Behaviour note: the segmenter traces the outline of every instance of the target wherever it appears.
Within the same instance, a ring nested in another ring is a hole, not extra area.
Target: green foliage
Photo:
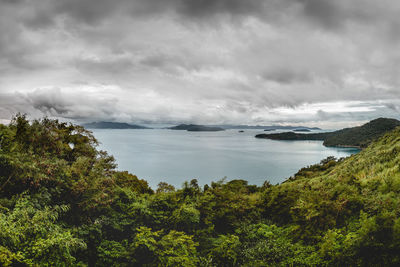
[[[248,266],[302,266],[315,265],[319,262],[312,257],[314,251],[314,247],[304,245],[300,242],[295,242],[291,237],[292,227],[279,227],[275,225],[271,225],[260,223],[258,224],[246,225],[236,231],[241,235],[242,245],[240,251],[240,257],[241,265]]]
[[[162,230],[154,232],[149,228],[145,227],[141,227],[137,229],[138,232],[133,240],[131,247],[134,261],[137,265],[144,266],[195,266],[198,262],[196,247],[198,244],[192,240],[192,237],[185,234],[185,233],[172,230],[168,234],[164,235]]]
[[[213,265],[218,266],[235,266],[237,263],[239,255],[239,248],[241,244],[238,236],[229,234],[230,235],[221,235],[213,240],[213,247],[208,255],[211,260],[210,261]]]
[[[122,242],[103,240],[97,249],[98,255],[98,260],[96,266],[129,266],[130,260],[127,242],[128,241],[124,240]]]
[[[64,266],[73,264],[77,261],[70,253],[78,249],[85,249],[86,245],[83,241],[73,236],[72,232],[57,224],[60,213],[64,213],[68,210],[68,206],[60,206],[37,208],[29,197],[22,196],[17,200],[14,208],[4,213],[0,214],[0,256],[1,264],[6,266],[15,263],[23,263],[30,266],[38,265],[45,266],[64,265]]]

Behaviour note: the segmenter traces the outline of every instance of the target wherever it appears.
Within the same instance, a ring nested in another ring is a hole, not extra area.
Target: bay
[[[99,149],[104,150],[115,157],[119,170],[125,170],[138,176],[138,178],[147,180],[152,188],[156,190],[158,182],[166,182],[180,188],[184,181],[189,181],[196,178],[201,186],[226,177],[226,180],[241,179],[247,180],[251,184],[261,185],[267,180],[274,184],[282,182],[297,172],[300,168],[317,163],[329,156],[333,156],[337,158],[346,157],[358,152],[358,149],[348,148],[328,148],[323,146],[321,141],[279,141],[254,138],[256,134],[264,132],[260,130],[245,130],[242,134],[235,129],[218,132],[193,132],[162,129],[134,130],[102,129],[94,129],[93,133],[100,143]]]

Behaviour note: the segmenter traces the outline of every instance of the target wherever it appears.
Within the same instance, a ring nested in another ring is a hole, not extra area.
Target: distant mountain
[[[168,129],[177,130],[197,131],[223,131],[226,130],[220,127],[213,126],[209,126],[190,124],[181,124],[176,126],[168,128]]]
[[[302,128],[300,129],[295,129],[292,131],[297,132],[311,132],[311,130],[306,128]]]
[[[333,132],[305,134],[299,133],[289,132],[269,134],[259,134],[254,137],[259,138],[263,138],[277,140],[322,140],[325,146],[350,147],[354,147],[363,148],[369,145],[374,140],[380,137],[387,132],[392,130],[398,126],[400,126],[400,121],[395,119],[379,118],[357,127],[347,128]]]
[[[106,122],[102,121],[104,122],[95,122],[89,123],[82,125],[86,128],[91,129],[150,129],[150,128],[138,125],[129,124],[127,123],[110,122]]]
[[[248,125],[214,125],[212,126],[219,127],[225,129],[258,129],[262,130],[263,129],[267,131],[280,130],[291,130],[300,129],[317,130],[321,130],[320,128],[316,127],[295,126],[284,126],[274,125],[266,126],[258,125],[254,126]]]

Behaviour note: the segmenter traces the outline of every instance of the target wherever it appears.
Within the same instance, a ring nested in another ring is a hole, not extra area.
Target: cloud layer
[[[261,124],[268,123],[305,123],[330,126],[364,121],[380,116],[399,117],[400,89],[399,13],[400,4],[394,1],[352,0],[246,0],[114,0],[0,0],[0,119],[8,119],[16,112],[26,112],[34,118],[45,115],[74,121],[109,120],[135,122],[176,122]]]

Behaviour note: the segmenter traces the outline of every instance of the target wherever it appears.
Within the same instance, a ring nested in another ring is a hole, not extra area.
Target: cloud
[[[337,120],[361,121],[378,115],[397,116],[400,96],[400,56],[398,36],[400,3],[390,1],[377,2],[372,0],[269,0],[134,0],[59,0],[19,1],[0,0],[0,105],[0,119],[6,119],[19,110],[36,116],[45,115],[74,120],[92,120],[101,119],[135,121],[235,122],[248,123],[287,121],[312,123]],[[341,106],[342,111],[329,111],[329,103],[348,103]],[[362,108],[348,108],[357,101],[364,103]],[[314,108],[321,103],[325,103],[321,108]]]

